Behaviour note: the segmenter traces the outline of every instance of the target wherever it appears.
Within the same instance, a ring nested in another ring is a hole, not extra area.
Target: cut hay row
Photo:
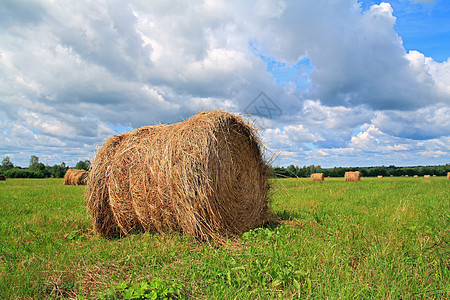
[[[6,176],[5,175],[1,175],[0,173],[0,181],[5,181],[6,180]]]
[[[68,169],[64,177],[64,184],[67,185],[86,185],[87,181],[87,178],[89,173],[87,171],[75,169]]]
[[[88,207],[93,220],[94,230],[102,236],[110,237],[142,230],[153,232],[165,232],[173,230],[190,235],[198,239],[216,242],[224,242],[227,237],[240,234],[261,225],[270,219],[267,194],[269,189],[268,179],[269,175],[268,167],[263,159],[257,132],[239,117],[220,111],[210,111],[198,114],[181,123],[143,127],[131,132],[114,136],[108,139],[98,151],[92,165],[88,181]]]
[[[345,172],[345,181],[360,181],[361,174],[360,171],[357,171],[353,172]]]
[[[322,173],[314,173],[312,174],[311,175],[311,180],[314,181],[324,181],[324,174]]]

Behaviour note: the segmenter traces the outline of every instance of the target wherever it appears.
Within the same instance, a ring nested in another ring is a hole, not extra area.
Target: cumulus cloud
[[[0,89],[0,108],[2,155],[10,154],[17,158],[34,154],[49,158],[49,163],[91,155],[102,141],[120,128],[132,128],[155,123],[180,121],[201,110],[222,109],[241,114],[261,91],[265,92],[283,112],[271,119],[263,119],[262,135],[271,149],[284,149],[283,156],[301,161],[313,159],[345,163],[362,153],[368,153],[374,147],[387,153],[414,151],[424,151],[417,141],[434,141],[431,157],[441,157],[448,152],[448,121],[450,94],[450,61],[439,63],[417,51],[405,51],[402,39],[395,30],[395,12],[389,3],[381,3],[364,10],[356,0],[340,0],[324,3],[315,0],[293,1],[260,1],[247,2],[212,0],[183,2],[177,1],[105,1],[47,2],[18,0],[1,2],[0,7]],[[284,67],[283,79],[274,70],[276,64]]]

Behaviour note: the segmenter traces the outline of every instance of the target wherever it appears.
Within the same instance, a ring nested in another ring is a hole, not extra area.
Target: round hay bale
[[[323,181],[324,179],[324,174],[322,173],[315,173],[311,174],[311,180],[314,181]]]
[[[418,175],[414,175],[414,178],[418,178],[419,176]]]
[[[380,179],[384,177],[382,175],[378,175],[378,176],[376,177]]]
[[[72,169],[68,169],[64,177],[64,184],[67,185],[86,185],[87,180],[88,172],[84,170]]]
[[[164,232],[174,230],[191,235],[198,239],[219,242],[223,242],[229,236],[240,234],[261,225],[271,219],[268,208],[269,169],[263,158],[258,137],[256,131],[239,117],[220,111],[210,111],[198,114],[181,123],[143,127],[131,132],[114,136],[107,140],[97,153],[93,161],[88,179],[88,207],[93,220],[94,230],[103,236],[109,237],[141,230],[153,232]]]
[[[0,181],[6,181],[6,176],[5,175],[1,175],[0,173]]]
[[[430,175],[424,175],[424,178],[430,178],[432,176]]]
[[[361,173],[360,171],[356,171],[352,172],[345,172],[345,181],[360,181]]]
[[[449,179],[450,181],[450,172],[448,172],[447,175],[447,179]]]

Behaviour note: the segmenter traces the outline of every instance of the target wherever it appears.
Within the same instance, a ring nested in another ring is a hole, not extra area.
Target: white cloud
[[[264,139],[271,149],[282,149],[285,157],[300,161],[324,160],[332,164],[359,162],[355,157],[376,149],[389,161],[391,153],[403,153],[405,161],[424,151],[430,151],[442,159],[449,146],[450,60],[439,63],[417,51],[405,52],[402,39],[395,31],[396,13],[389,3],[379,3],[362,12],[359,2],[352,0],[338,0],[325,3],[316,0],[292,1],[260,1],[248,2],[211,0],[201,1],[139,1],[123,2],[111,1],[42,2],[6,1],[0,4],[0,25],[7,30],[0,31],[0,114],[2,146],[1,156],[10,153],[16,158],[38,151],[53,161],[92,154],[105,137],[114,134],[113,128],[132,128],[159,122],[178,122],[201,110],[224,109],[239,114],[263,90],[282,110],[281,116],[270,119],[261,118]],[[297,92],[295,82],[280,86],[263,59],[262,54],[290,67],[303,60],[311,62],[304,90]],[[367,159],[360,162],[370,164]]]

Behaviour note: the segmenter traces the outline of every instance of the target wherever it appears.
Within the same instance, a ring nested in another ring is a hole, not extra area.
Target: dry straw
[[[269,170],[263,158],[259,137],[255,129],[246,123],[239,117],[220,111],[207,111],[192,117],[184,122],[167,125],[159,125],[143,127],[131,132],[114,136],[108,139],[98,151],[92,165],[88,181],[88,207],[93,220],[94,230],[103,236],[110,237],[137,231],[164,232],[175,230],[193,236],[198,239],[222,243],[227,237],[239,234],[261,225],[271,219],[268,208]]]
[[[311,175],[311,180],[314,181],[324,181],[324,174],[322,173],[314,173],[312,174]]]
[[[6,180],[6,176],[4,175],[0,175],[0,181],[5,181]]]
[[[67,185],[86,185],[87,182],[88,172],[83,170],[73,169],[68,169],[64,177],[64,184]]]
[[[360,171],[357,171],[353,172],[345,172],[345,181],[360,181],[361,174]]]

